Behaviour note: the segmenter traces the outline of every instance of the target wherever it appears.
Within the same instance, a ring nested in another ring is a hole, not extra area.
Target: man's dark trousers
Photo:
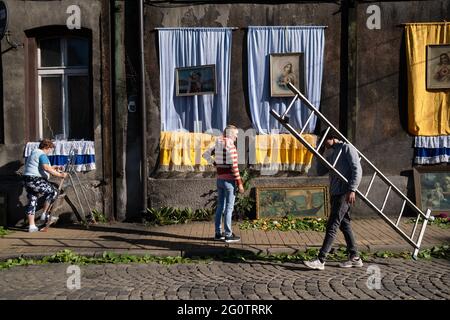
[[[341,195],[337,195],[331,196],[331,213],[329,217],[326,229],[326,233],[324,241],[319,253],[319,260],[325,260],[326,256],[330,251],[338,230],[339,229],[343,232],[344,236],[347,246],[347,250],[351,258],[358,256],[356,245],[351,227],[350,218],[350,206],[346,200],[346,193]]]

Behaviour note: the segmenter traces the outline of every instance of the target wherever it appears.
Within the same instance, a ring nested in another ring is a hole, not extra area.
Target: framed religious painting
[[[450,214],[450,165],[438,165],[436,166],[418,166],[413,168],[416,204],[421,210],[426,211],[429,207],[432,211],[432,214],[439,214],[443,213]]]
[[[215,65],[211,64],[212,65],[205,65],[190,67],[184,67],[176,68],[176,96],[188,96],[199,95],[216,94],[216,70]]]
[[[317,217],[326,218],[329,214],[329,194],[327,185],[304,185],[296,187],[287,187],[283,186],[273,187],[256,187],[256,218],[281,217],[289,215],[300,217]]]
[[[450,44],[446,44],[444,45],[427,45],[426,48],[427,52],[426,57],[426,89],[450,89]]]
[[[291,97],[295,94],[288,88],[287,84],[290,83],[300,90],[300,92],[304,93],[304,80],[305,76],[304,65],[304,54],[300,52],[294,53],[274,53],[270,54],[270,93],[271,97]]]

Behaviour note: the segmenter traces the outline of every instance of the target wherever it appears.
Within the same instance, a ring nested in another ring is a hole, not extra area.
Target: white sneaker
[[[362,259],[359,257],[355,257],[357,258],[350,259],[344,262],[339,264],[340,267],[345,268],[358,267],[362,267],[363,265]]]
[[[304,261],[304,264],[308,267],[312,269],[319,270],[324,270],[325,262],[322,263],[319,259],[314,259],[316,260],[308,261]]]
[[[37,226],[33,225],[34,226],[29,226],[29,228],[28,232],[32,233],[33,232],[38,232],[39,230],[39,228]]]

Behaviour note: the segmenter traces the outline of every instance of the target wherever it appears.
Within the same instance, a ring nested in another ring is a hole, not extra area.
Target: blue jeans
[[[222,215],[224,217],[224,224],[225,236],[232,236],[232,215],[234,207],[235,197],[236,184],[234,180],[227,180],[217,179],[217,190],[218,194],[217,207],[215,215],[215,234],[220,236],[221,232]]]

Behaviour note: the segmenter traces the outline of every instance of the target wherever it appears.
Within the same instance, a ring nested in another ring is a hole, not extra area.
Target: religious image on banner
[[[427,89],[446,89],[450,88],[450,45],[427,45],[427,63],[426,67],[427,71]]]

